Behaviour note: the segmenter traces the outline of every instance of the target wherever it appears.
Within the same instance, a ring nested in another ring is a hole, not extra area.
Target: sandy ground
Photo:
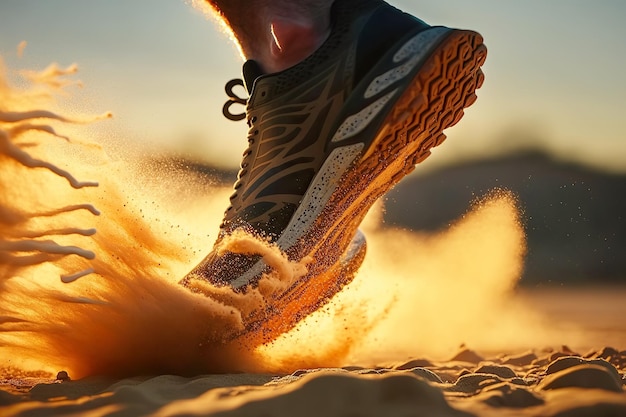
[[[111,415],[122,416],[154,415],[159,416],[203,415],[254,416],[417,416],[626,416],[626,319],[626,288],[544,288],[524,291],[519,294],[531,306],[544,313],[559,330],[575,325],[589,335],[588,346],[538,347],[530,351],[510,352],[476,352],[464,346],[448,361],[436,361],[421,357],[379,366],[355,366],[332,369],[302,369],[287,375],[242,374],[204,375],[190,378],[168,375],[117,380],[90,378],[78,381],[56,380],[49,375],[25,374],[9,375],[11,370],[5,370],[6,378],[0,381],[0,416],[76,415],[95,416]]]

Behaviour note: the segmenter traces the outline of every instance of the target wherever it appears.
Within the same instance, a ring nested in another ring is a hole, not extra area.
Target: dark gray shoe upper
[[[313,54],[298,65],[277,74],[261,75],[257,64],[250,60],[244,66],[245,80],[251,94],[248,101],[247,114],[250,127],[249,138],[251,145],[247,151],[229,209],[225,216],[225,227],[230,223],[248,223],[256,231],[273,240],[282,232],[313,178],[333,147],[330,140],[341,121],[338,117],[346,100],[365,74],[390,47],[409,32],[415,33],[415,27],[429,27],[422,22],[378,0],[338,0],[333,7],[333,28],[329,39]]]

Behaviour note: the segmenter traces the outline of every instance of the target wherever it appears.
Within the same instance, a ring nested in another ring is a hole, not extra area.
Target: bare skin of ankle
[[[270,47],[271,60],[264,59],[261,64],[267,72],[277,72],[295,65],[313,53],[323,42],[328,36],[331,28],[317,28],[309,22],[299,22],[282,19],[275,19],[270,25],[273,41]]]
[[[215,14],[232,34],[243,58],[256,60],[265,72],[272,73],[281,71],[295,65],[313,53],[323,43],[330,33],[330,10],[333,0],[207,0]]]

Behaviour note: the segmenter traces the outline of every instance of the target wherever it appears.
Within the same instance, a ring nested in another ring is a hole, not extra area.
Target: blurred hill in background
[[[423,172],[417,169],[386,195],[384,219],[386,226],[404,228],[420,231],[433,231],[446,227],[465,213],[472,204],[495,188],[510,190],[518,197],[528,244],[525,269],[521,283],[530,286],[541,284],[558,285],[563,284],[626,283],[626,175],[605,172],[575,163],[555,160],[542,151],[527,150],[478,160],[467,161]],[[231,186],[237,172],[221,170],[187,161],[177,161],[174,165],[202,173],[214,181]]]
[[[611,174],[573,163],[554,160],[545,153],[530,150],[487,159],[464,162],[426,173],[408,177],[387,195],[385,220],[387,225],[418,230],[435,230],[446,226],[467,211],[468,203],[483,196],[496,187],[511,190],[518,197],[528,244],[523,284],[534,285],[539,283],[562,284],[612,282],[626,283],[626,175]]]

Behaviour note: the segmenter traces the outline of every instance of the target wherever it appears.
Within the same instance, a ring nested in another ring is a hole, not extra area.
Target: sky
[[[75,104],[87,111],[113,111],[114,119],[99,126],[99,134],[123,142],[137,144],[148,153],[164,148],[186,153],[196,159],[235,169],[247,144],[245,122],[232,122],[222,117],[221,108],[226,99],[224,84],[230,79],[240,77],[242,60],[228,38],[215,23],[183,0],[0,0],[0,54],[10,70],[44,68],[54,61],[63,67],[75,63],[81,68],[77,77],[85,84],[82,89],[70,89]],[[391,0],[392,4],[432,24],[477,30],[484,36],[489,53],[485,67],[486,82],[478,92],[479,98],[459,124],[447,131],[448,139],[427,162],[431,167],[457,160],[524,146],[542,147],[561,158],[579,161],[614,171],[626,172],[626,48],[623,43],[626,38],[626,0],[527,0]],[[17,44],[27,41],[23,55],[18,57]]]

